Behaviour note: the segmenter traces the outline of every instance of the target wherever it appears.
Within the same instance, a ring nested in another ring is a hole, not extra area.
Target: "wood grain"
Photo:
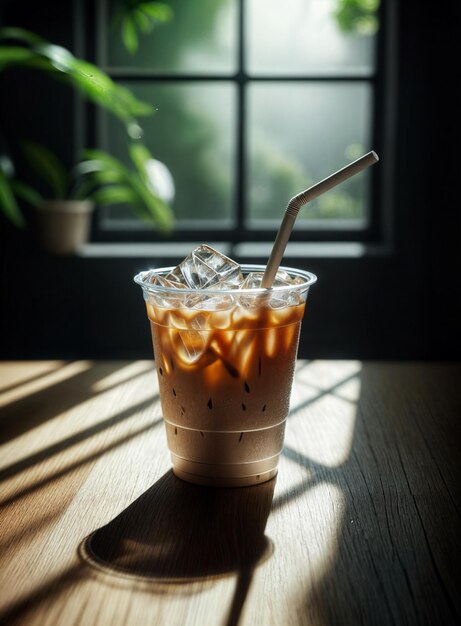
[[[187,484],[172,476],[152,362],[51,362],[0,363],[0,623],[36,625],[146,625],[322,625],[455,624],[461,621],[459,448],[461,407],[459,364],[377,363],[350,361],[298,362],[283,457],[277,479],[252,488],[212,489]]]

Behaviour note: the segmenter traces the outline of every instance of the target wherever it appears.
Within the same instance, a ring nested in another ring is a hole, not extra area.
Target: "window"
[[[245,0],[170,0],[174,19],[156,27],[150,35],[140,36],[138,53],[131,55],[124,49],[119,30],[111,27],[117,7],[116,0],[99,0],[97,7],[95,60],[113,79],[130,88],[140,99],[151,103],[157,114],[142,119],[144,141],[154,156],[169,168],[176,188],[172,204],[178,223],[173,237],[178,240],[272,241],[284,210],[291,197],[372,148],[382,152],[384,132],[380,99],[383,89],[383,37],[385,22],[378,0]],[[353,178],[301,209],[292,241],[344,241],[377,242],[382,235],[383,202],[374,191],[378,177],[383,176],[381,166]],[[160,237],[132,216],[127,207],[113,207],[100,210],[94,238],[100,241],[151,241]],[[122,159],[126,158],[126,133],[118,121],[97,112],[93,142]]]

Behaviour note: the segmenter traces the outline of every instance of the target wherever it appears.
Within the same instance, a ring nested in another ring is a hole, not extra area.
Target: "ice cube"
[[[240,298],[241,304],[245,307],[250,307],[259,306],[262,304],[266,304],[275,309],[298,304],[302,301],[302,296],[296,292],[291,291],[279,292],[268,289],[266,295],[245,295]],[[273,288],[301,284],[303,279],[293,278],[284,270],[278,270],[273,283]],[[242,286],[243,289],[256,289],[261,288],[263,276],[263,272],[251,272],[246,276]]]
[[[184,285],[189,288],[204,289],[221,289],[239,287],[243,281],[243,278],[239,264],[207,245],[201,245],[189,254],[167,277],[168,279]]]
[[[185,294],[163,293],[159,291],[154,294],[150,292],[145,291],[145,296],[151,304],[158,307],[175,308],[181,307]],[[163,287],[168,287],[175,290],[181,290],[185,289],[185,285],[152,272],[152,274],[147,279],[150,284],[155,285],[159,285]]]
[[[252,362],[254,363],[254,359],[252,359],[257,342],[256,340],[256,336],[253,330],[244,329],[236,331],[232,340],[231,357],[232,361],[237,367],[237,369],[242,377],[246,377],[248,374],[248,370]]]
[[[250,272],[246,277],[242,285],[242,289],[253,289],[260,288],[263,277],[263,272]],[[283,270],[278,270],[272,286],[276,287],[299,284],[285,271]]]
[[[242,285],[242,289],[255,289],[260,288],[262,280],[263,273],[259,272],[250,272],[245,278]]]
[[[154,284],[169,288],[178,289],[184,289],[186,286],[181,283],[163,276],[158,274],[151,277],[149,283]]]
[[[222,296],[212,295],[203,297],[203,295],[197,296],[193,296],[188,300],[188,305],[196,309],[213,311],[228,310],[234,305],[234,298],[228,294],[223,294]]]
[[[208,326],[208,315],[190,309],[182,308],[181,310],[171,311],[170,310],[164,325],[169,327],[169,339],[171,343],[175,348],[175,352],[180,359],[184,364],[191,365],[195,363],[203,356],[207,349],[211,338]]]
[[[208,333],[205,333],[194,330],[185,330],[179,331],[179,335],[185,354],[182,355],[185,362],[191,364],[196,363],[202,356],[205,352],[208,346]]]
[[[273,309],[278,309],[292,306],[296,306],[304,302],[304,298],[303,294],[296,291],[288,291],[282,292],[274,293],[269,302],[269,306]]]

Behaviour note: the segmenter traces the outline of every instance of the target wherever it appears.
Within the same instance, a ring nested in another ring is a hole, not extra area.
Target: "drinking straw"
[[[288,241],[297,216],[301,207],[342,182],[377,162],[380,159],[374,151],[369,152],[306,190],[302,191],[291,199],[288,204],[270,255],[262,281],[261,287],[269,289],[272,285],[279,267]]]

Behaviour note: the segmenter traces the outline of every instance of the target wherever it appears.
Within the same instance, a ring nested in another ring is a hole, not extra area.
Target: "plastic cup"
[[[225,486],[247,486],[261,483],[275,476],[283,444],[301,323],[310,286],[317,280],[310,272],[282,267],[296,282],[292,285],[275,286],[270,289],[175,289],[150,282],[155,274],[164,277],[174,268],[166,268],[141,272],[134,279],[142,287],[151,329],[161,402],[174,475],[186,481],[202,485]],[[264,272],[265,266],[242,265],[242,272]]]

